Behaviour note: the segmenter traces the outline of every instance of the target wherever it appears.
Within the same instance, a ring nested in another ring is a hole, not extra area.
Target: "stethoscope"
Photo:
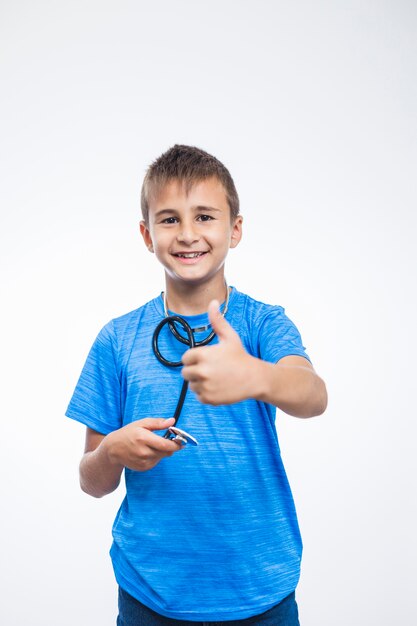
[[[207,345],[214,339],[216,333],[212,330],[203,340],[196,341],[194,334],[211,329],[211,324],[193,329],[186,320],[177,315],[168,315],[166,296],[165,292],[163,296],[165,317],[159,322],[153,334],[152,345],[154,353],[159,362],[168,367],[179,367],[183,365],[181,361],[171,361],[165,358],[159,350],[158,341],[161,330],[167,324],[171,332],[178,341],[186,345],[190,349]],[[185,431],[176,427],[179,418],[183,407],[188,387],[188,381],[184,380],[182,386],[180,394],[174,414],[174,425],[168,428],[164,435],[165,438],[181,442],[184,446],[188,443],[194,445],[198,445],[198,441],[191,435]],[[226,283],[226,297],[225,306],[222,315],[224,316],[228,310],[229,296],[229,289]],[[180,325],[186,333],[186,337],[180,334],[176,328],[176,324]]]

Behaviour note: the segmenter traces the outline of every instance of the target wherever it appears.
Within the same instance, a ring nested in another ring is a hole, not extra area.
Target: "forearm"
[[[322,414],[325,410],[327,405],[327,393],[324,381],[318,376],[314,370],[306,366],[283,364],[278,363],[272,364],[253,357],[252,365],[254,390],[253,395],[256,399],[272,404],[288,414],[297,417],[306,418]]]
[[[115,490],[119,484],[122,472],[124,468],[121,464],[114,462],[111,457],[109,451],[109,435],[107,435],[96,449],[85,453],[80,462],[80,485],[83,491],[92,496],[98,498],[108,494]]]

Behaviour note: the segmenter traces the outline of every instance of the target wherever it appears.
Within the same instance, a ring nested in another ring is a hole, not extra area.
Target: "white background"
[[[138,237],[140,187],[147,165],[175,142],[196,145],[216,155],[230,170],[239,190],[245,237],[229,258],[227,274],[229,283],[259,299],[281,305],[299,328],[317,371],[328,382],[329,406],[324,416],[305,421],[280,414],[277,421],[286,466],[295,497],[305,547],[298,599],[302,626],[385,626],[416,624],[415,462],[416,294],[416,4],[412,0],[294,1],[138,1],[74,0],[70,2],[2,0],[1,7],[1,163],[2,349],[1,436],[2,444],[1,585],[0,622],[8,626],[110,626],[116,622],[116,587],[108,555],[112,523],[124,489],[98,501],[85,495],[78,488],[78,463],[83,448],[84,428],[63,415],[92,341],[105,322],[142,304],[163,290],[163,272]]]

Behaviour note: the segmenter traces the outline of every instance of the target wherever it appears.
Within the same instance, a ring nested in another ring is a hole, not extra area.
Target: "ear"
[[[140,222],[140,232],[144,241],[145,244],[149,251],[153,253],[154,252],[152,239],[150,233],[149,229],[146,224],[144,220],[143,220],[141,221]]]
[[[230,242],[230,248],[235,248],[239,243],[241,239],[242,235],[242,228],[243,216],[240,215],[236,217],[232,226],[232,230]]]

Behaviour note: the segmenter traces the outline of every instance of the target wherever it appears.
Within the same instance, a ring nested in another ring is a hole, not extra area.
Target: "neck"
[[[204,313],[208,310],[208,305],[213,299],[217,299],[221,304],[226,298],[226,283],[223,275],[215,283],[196,285],[184,285],[172,284],[172,281],[167,276],[165,294],[168,309],[180,315],[196,315]]]

